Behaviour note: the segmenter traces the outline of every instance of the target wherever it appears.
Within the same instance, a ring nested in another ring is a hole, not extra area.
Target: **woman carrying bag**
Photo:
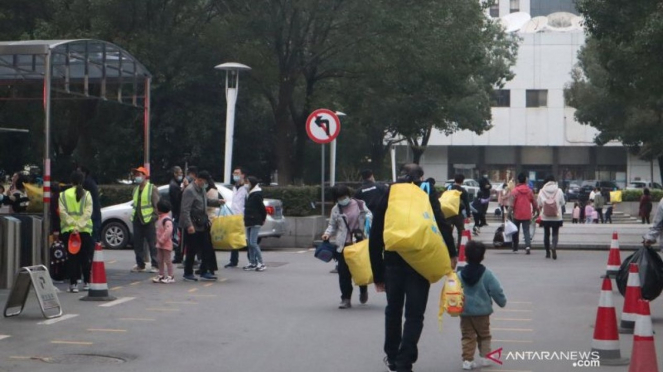
[[[71,176],[72,187],[60,194],[59,201],[61,232],[62,240],[66,246],[68,253],[67,270],[70,281],[69,293],[79,293],[78,284],[82,274],[84,282],[83,290],[89,290],[91,264],[90,260],[94,247],[94,242],[91,235],[93,228],[92,215],[93,207],[91,194],[81,187],[85,177],[81,171],[74,171]]]
[[[371,221],[373,216],[364,202],[350,197],[350,192],[347,186],[343,185],[335,185],[332,189],[332,194],[336,204],[332,209],[328,226],[321,239],[326,241],[332,236],[336,237],[337,252],[336,257],[338,264],[339,285],[341,292],[341,302],[338,309],[344,309],[351,308],[351,298],[353,290],[352,279],[351,274],[343,255],[343,250],[345,246],[351,245],[366,237],[363,229],[366,224],[366,220]],[[360,286],[360,303],[365,304],[368,300],[368,295],[367,286]]]

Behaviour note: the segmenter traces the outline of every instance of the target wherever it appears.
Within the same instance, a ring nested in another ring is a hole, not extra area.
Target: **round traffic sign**
[[[339,135],[341,127],[339,118],[335,113],[327,109],[318,109],[311,113],[308,118],[306,124],[306,130],[309,137],[315,142],[320,144],[324,144],[332,142]]]

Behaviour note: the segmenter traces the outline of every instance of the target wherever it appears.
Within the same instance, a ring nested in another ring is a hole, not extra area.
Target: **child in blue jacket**
[[[483,243],[475,241],[469,241],[465,248],[467,264],[460,273],[459,277],[463,286],[464,294],[464,308],[461,317],[461,322],[463,370],[470,370],[476,367],[485,367],[490,365],[490,361],[485,358],[491,351],[490,316],[493,312],[492,303],[493,299],[501,307],[505,306],[507,301],[500,283],[495,275],[481,263],[483,261],[486,249]],[[475,351],[477,347],[477,342],[481,358],[478,365],[474,360]]]

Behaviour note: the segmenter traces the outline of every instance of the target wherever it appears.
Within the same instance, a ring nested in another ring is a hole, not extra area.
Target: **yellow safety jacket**
[[[67,218],[61,218],[61,229],[62,233],[70,232],[76,229],[80,232],[88,233],[92,233],[93,227],[93,223],[91,217],[91,212],[89,216],[84,216],[84,212],[89,198],[91,200],[89,192],[85,191],[84,197],[79,201],[76,200],[76,188],[74,187],[65,190],[60,196],[60,205],[61,211],[67,214],[73,221],[72,223],[67,222]]]
[[[140,193],[140,186],[136,187],[134,191],[133,202],[134,211],[131,218],[132,222],[136,216],[138,206],[140,205],[140,210],[142,217],[142,222],[146,224],[152,221],[154,217],[154,208],[152,205],[152,199],[153,185],[149,182],[147,182],[144,187],[142,193]],[[140,204],[139,201],[139,196],[140,198]]]

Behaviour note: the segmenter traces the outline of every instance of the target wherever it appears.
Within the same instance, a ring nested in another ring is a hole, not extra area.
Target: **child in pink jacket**
[[[594,209],[591,201],[588,201],[586,206],[585,207],[585,223],[587,224],[591,224],[593,221],[593,217]]]
[[[157,208],[159,217],[156,223],[156,234],[157,240],[156,244],[157,252],[157,259],[159,271],[158,276],[154,277],[152,281],[155,283],[166,283],[166,284],[175,282],[171,257],[171,253],[173,249],[172,237],[173,231],[173,224],[169,214],[171,209],[169,201],[162,199],[157,203]],[[168,275],[165,277],[165,270],[167,266]]]

